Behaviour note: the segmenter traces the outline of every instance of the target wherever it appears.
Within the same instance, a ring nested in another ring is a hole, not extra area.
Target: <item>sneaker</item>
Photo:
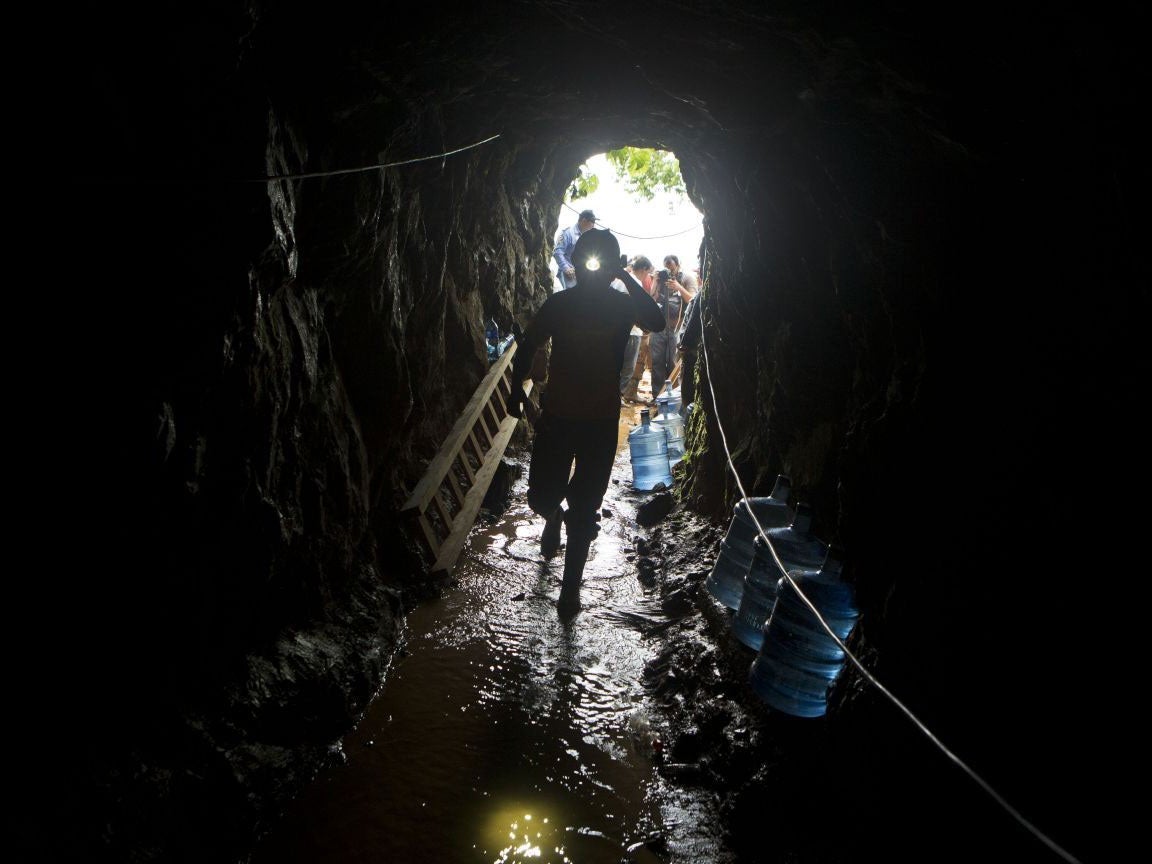
[[[546,558],[552,558],[559,550],[561,543],[561,527],[565,510],[559,506],[547,520],[541,536],[541,553]]]

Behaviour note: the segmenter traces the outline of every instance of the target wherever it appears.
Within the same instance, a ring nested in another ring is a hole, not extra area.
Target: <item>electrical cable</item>
[[[703,223],[701,222],[687,229],[671,234],[652,237],[641,237],[624,233],[603,225],[603,227],[618,236],[625,237],[631,239],[648,240],[665,239],[682,235],[699,229]],[[566,203],[562,203],[564,207],[579,215],[579,212]],[[601,225],[598,221],[596,224]]]
[[[246,182],[266,182],[280,180],[291,180],[333,176],[345,174],[364,172],[401,166],[413,163],[443,158],[480,146],[502,136],[499,133],[490,137],[459,148],[441,153],[393,162],[377,164],[369,166],[336,170],[282,175],[270,175],[263,178],[252,179]]]
[[[1028,820],[986,781],[954,753],[900,700],[879,682],[835,633],[816,607],[802,591],[781,560],[757,518],[754,509],[749,505],[747,509],[778,567],[796,593],[815,616],[821,625],[864,677],[895,705],[919,730],[999,805],[1019,823],[1052,851],[1070,864],[1080,864],[1079,860],[1059,845]],[[716,398],[710,372],[710,365],[704,332],[707,328],[701,319],[701,352],[704,356],[706,376],[716,421],[728,465],[735,479],[742,498],[747,503],[748,497],[731,457],[726,436],[716,408]]]

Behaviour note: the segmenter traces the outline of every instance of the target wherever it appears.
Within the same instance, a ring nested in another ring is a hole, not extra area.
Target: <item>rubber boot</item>
[[[541,554],[546,558],[551,559],[557,552],[561,544],[561,528],[565,511],[562,506],[557,508],[547,520],[540,541]]]
[[[565,559],[561,591],[557,603],[558,609],[563,613],[571,614],[580,609],[579,594],[583,571],[587,559],[592,538],[574,538],[569,534],[567,546],[565,552]]]

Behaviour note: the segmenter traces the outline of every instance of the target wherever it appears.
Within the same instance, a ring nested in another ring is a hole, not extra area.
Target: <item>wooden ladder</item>
[[[491,366],[427,470],[400,511],[419,525],[421,535],[434,560],[430,573],[437,576],[451,573],[518,420],[508,413],[507,398],[511,392],[511,365],[518,346],[514,341]],[[529,379],[523,388],[530,394],[533,383]]]

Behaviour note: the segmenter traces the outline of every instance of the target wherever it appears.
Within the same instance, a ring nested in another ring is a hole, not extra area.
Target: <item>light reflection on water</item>
[[[613,473],[624,482],[609,488],[611,510],[592,549],[581,594],[584,609],[571,623],[560,620],[555,609],[563,555],[545,565],[537,551],[542,523],[524,506],[524,477],[518,483],[511,511],[491,528],[475,530],[455,574],[459,582],[440,599],[414,610],[408,619],[410,655],[399,661],[359,727],[345,741],[347,764],[328,771],[302,795],[253,855],[253,863],[435,861],[442,862],[620,862],[627,846],[659,829],[671,797],[654,771],[647,752],[629,732],[629,718],[642,711],[641,670],[653,651],[637,624],[664,622],[657,597],[647,595],[623,554],[632,546],[634,502],[623,494],[629,474],[626,448]]]
[[[571,861],[565,849],[566,833],[550,816],[525,811],[525,807],[509,804],[493,811],[490,831],[493,846],[506,843],[491,860],[496,864],[517,864],[521,862],[555,862],[567,864]]]

